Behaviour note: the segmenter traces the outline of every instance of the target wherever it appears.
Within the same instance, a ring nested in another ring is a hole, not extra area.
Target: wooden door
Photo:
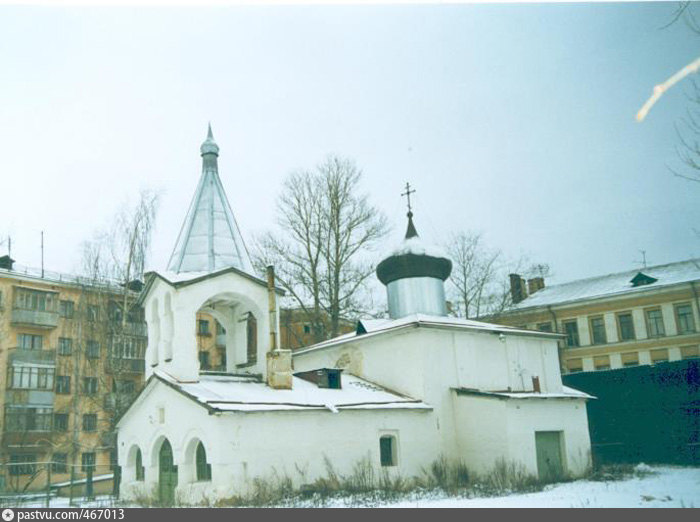
[[[175,495],[175,489],[177,485],[177,468],[174,464],[172,448],[167,438],[161,446],[159,453],[159,483],[158,481],[159,499],[162,505],[173,506]]]
[[[564,471],[562,459],[562,432],[556,431],[542,431],[540,432],[535,432],[536,452],[539,479],[546,482],[554,482],[564,477]]]

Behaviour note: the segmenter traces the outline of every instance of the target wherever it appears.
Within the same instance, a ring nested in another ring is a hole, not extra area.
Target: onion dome
[[[379,280],[385,285],[400,279],[423,277],[429,277],[445,281],[450,275],[452,268],[452,262],[437,248],[426,244],[420,239],[412,219],[413,213],[409,211],[407,229],[405,237],[401,244],[386,258],[380,262],[376,270]]]
[[[407,230],[404,240],[389,256],[379,263],[376,272],[379,279],[386,287],[389,316],[394,319],[416,314],[424,314],[436,316],[447,316],[447,311],[444,287],[444,282],[451,273],[452,263],[439,249],[425,244],[418,235],[412,219],[413,215],[409,209]]]
[[[219,150],[218,146],[214,140],[210,123],[208,129],[208,134],[206,140],[201,144],[200,151],[201,155],[208,154],[216,154],[218,157]]]

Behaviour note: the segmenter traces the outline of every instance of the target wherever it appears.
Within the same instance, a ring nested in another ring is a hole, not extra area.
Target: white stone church
[[[150,496],[189,502],[226,497],[247,491],[253,479],[287,474],[298,487],[326,474],[326,459],[340,473],[350,473],[354,464],[368,457],[378,470],[411,477],[441,457],[466,464],[471,473],[486,473],[501,459],[521,464],[530,473],[541,477],[580,476],[590,467],[590,445],[586,409],[587,394],[562,386],[556,335],[448,317],[445,306],[444,283],[451,271],[451,262],[438,252],[422,245],[409,212],[408,230],[402,245],[379,264],[376,274],[387,289],[389,319],[358,321],[356,331],[294,352],[277,347],[279,289],[275,288],[272,269],[265,281],[256,276],[217,171],[218,148],[210,131],[201,148],[204,170],[166,271],[149,272],[142,298],[148,324],[145,388],[118,422],[118,457],[122,472],[121,491],[124,498]],[[226,373],[200,372],[196,339],[196,312],[210,313],[226,330]],[[257,346],[248,342],[248,314],[255,316]]]

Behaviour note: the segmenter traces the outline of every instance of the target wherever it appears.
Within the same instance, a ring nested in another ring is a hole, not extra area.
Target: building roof
[[[214,140],[209,126],[208,136],[201,148],[203,163],[202,175],[177,240],[168,265],[168,270],[176,273],[189,272],[210,272],[227,267],[233,267],[248,273],[253,274],[252,265],[237,224],[218,174],[217,158],[219,149]]]
[[[518,311],[543,306],[564,304],[593,299],[629,294],[640,293],[693,281],[700,281],[700,259],[689,260],[589,278],[547,287],[538,291],[512,307],[510,311]],[[635,279],[645,281],[657,280],[652,282],[635,287],[631,281]],[[640,273],[647,278],[640,277]]]
[[[471,395],[483,397],[490,397],[500,399],[516,399],[520,400],[531,399],[595,399],[595,397],[583,392],[563,385],[561,392],[520,392],[498,391],[488,391],[465,388],[453,388],[458,395]]]
[[[217,375],[201,374],[199,382],[179,382],[167,374],[156,370],[153,376],[211,411],[224,412],[252,412],[308,410],[328,410],[332,412],[361,409],[366,410],[404,409],[431,410],[430,406],[418,400],[393,392],[353,375],[344,373],[341,377],[341,389],[320,388],[315,384],[294,376],[291,390],[279,390],[271,388],[255,376]]]
[[[561,334],[529,330],[513,327],[453,317],[428,315],[418,313],[395,319],[365,319],[358,321],[356,331],[294,351],[293,356],[301,355],[307,352],[327,348],[345,343],[368,338],[404,329],[420,327],[454,329],[497,334],[505,334],[540,337],[554,339],[562,338]]]

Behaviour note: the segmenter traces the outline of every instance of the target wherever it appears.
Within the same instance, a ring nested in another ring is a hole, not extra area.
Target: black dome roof
[[[412,220],[413,214],[409,211],[408,218],[408,225],[403,246],[394,253],[379,263],[376,270],[377,276],[383,284],[387,285],[393,281],[406,278],[421,277],[430,277],[445,280],[449,277],[452,269],[452,263],[449,259],[438,254],[428,251],[419,240],[417,232]]]

